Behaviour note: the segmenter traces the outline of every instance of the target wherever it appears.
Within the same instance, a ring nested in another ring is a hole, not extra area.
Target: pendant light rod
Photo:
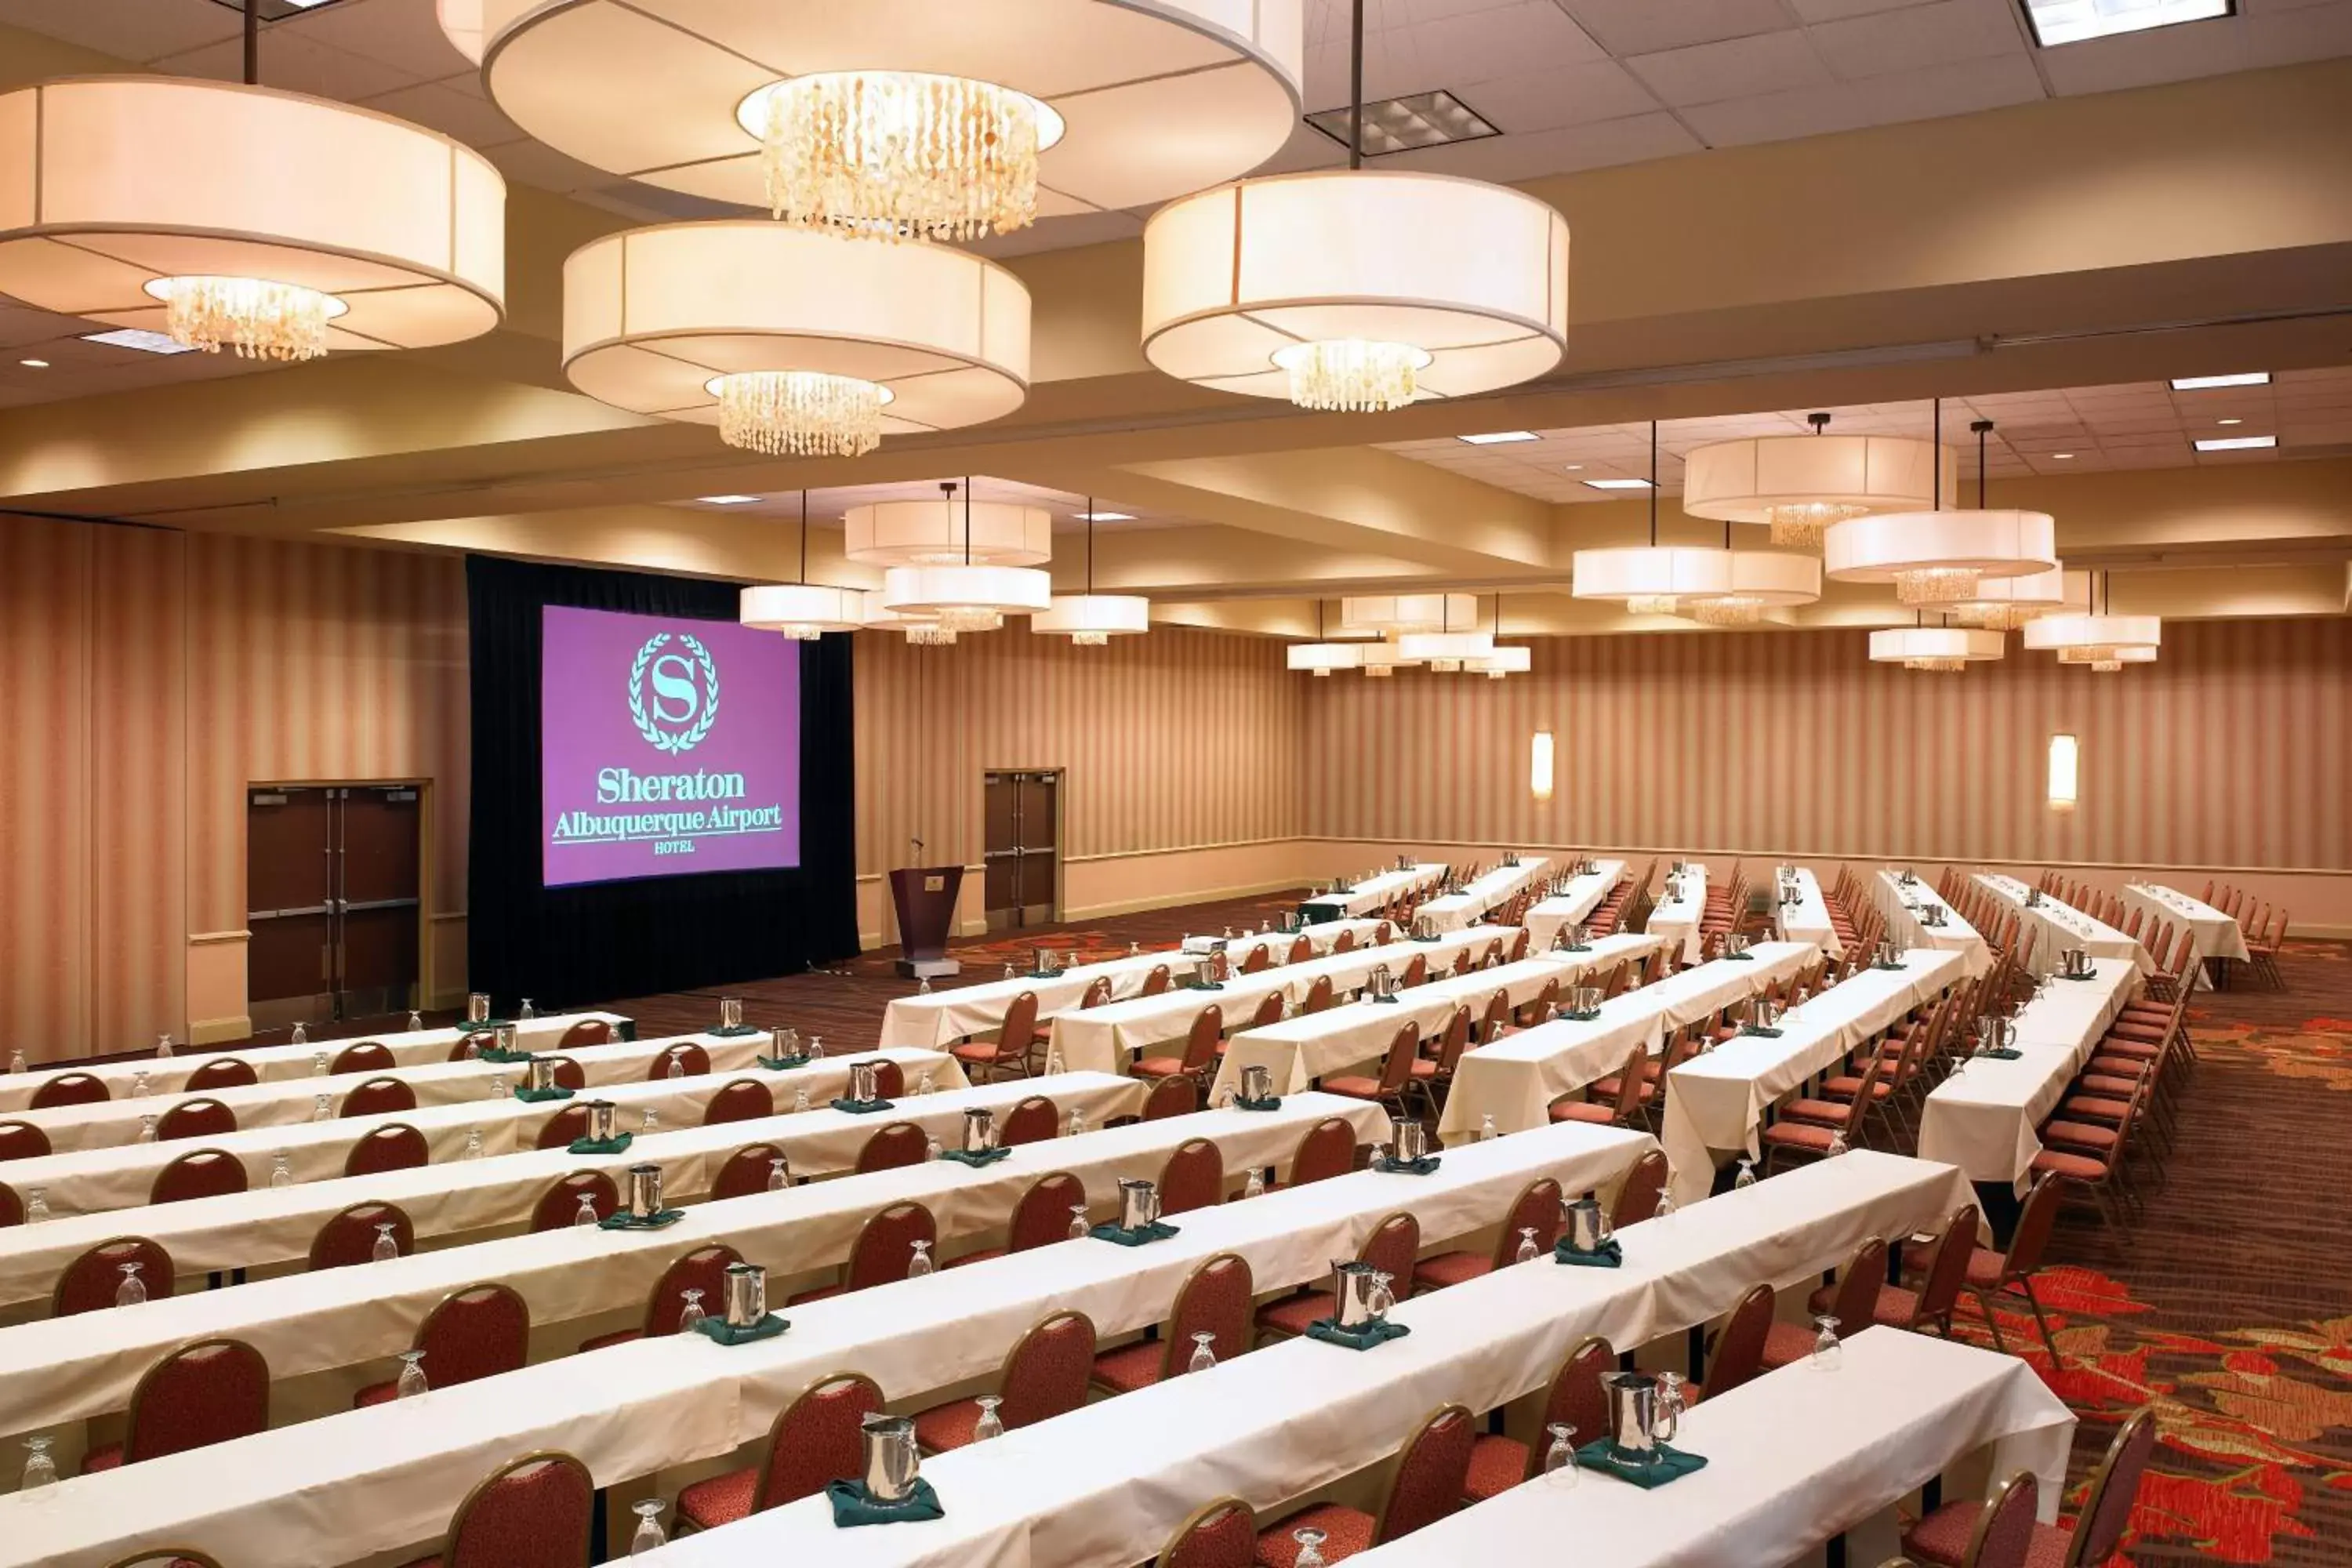
[[[1658,525],[1659,479],[1659,422],[1654,418],[1651,422],[1650,439],[1650,468],[1649,504],[1650,544],[1654,547],[1657,545]]]
[[[1978,437],[1979,477],[1979,510],[1987,510],[1987,437],[1995,426],[1990,419],[1979,419],[1973,422],[1970,428]]]
[[[1363,58],[1364,0],[1353,0],[1351,27],[1350,101],[1349,149],[1349,167],[1351,171],[1361,170],[1362,157]]]
[[[800,555],[799,582],[804,585],[807,582],[808,549],[808,492],[804,488],[801,492],[800,524]]]
[[[244,0],[242,29],[243,49],[243,79],[245,85],[258,85],[258,0]]]
[[[1940,483],[1941,463],[1941,399],[1938,395],[1932,403],[1932,443],[1935,449],[1935,461],[1933,467],[1933,500],[1930,510],[1942,510]]]
[[[1086,575],[1087,594],[1093,596],[1095,581],[1094,570],[1095,552],[1096,505],[1093,496],[1087,497],[1087,559]]]

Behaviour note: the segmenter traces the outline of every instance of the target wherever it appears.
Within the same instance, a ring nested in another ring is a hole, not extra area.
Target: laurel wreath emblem
[[[655,655],[670,641],[671,633],[660,633],[653,637],[640,648],[632,665],[628,683],[629,704],[632,717],[642,736],[658,750],[673,755],[688,751],[706,738],[715,721],[719,696],[719,679],[716,664],[703,643],[690,634],[678,634],[680,643],[696,657],[705,685],[705,700],[694,725],[676,735],[658,728],[646,710],[642,693],[644,672]]]

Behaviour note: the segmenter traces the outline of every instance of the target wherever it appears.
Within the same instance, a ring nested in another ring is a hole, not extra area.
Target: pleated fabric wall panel
[[[1302,835],[1300,738],[1306,695],[1284,668],[1283,644],[1266,639],[1171,627],[1083,649],[1062,638],[1034,636],[1018,623],[1000,632],[966,637],[953,648],[910,647],[898,634],[859,633],[856,664],[860,873],[908,863],[919,835],[928,862],[977,864],[983,846],[982,773],[990,768],[1065,768],[1062,851],[1066,858],[1248,842]]]
[[[1677,634],[1535,640],[1533,674],[1503,681],[1412,672],[1381,682],[1345,674],[1309,685],[1304,758],[1309,831],[1330,838],[1558,843],[1806,855],[2331,869],[2352,865],[2352,621],[2317,618],[2173,623],[2158,665],[2100,676],[2011,647],[2007,659],[1950,677],[1871,666],[1863,632]],[[2071,815],[2047,808],[2044,768],[2050,734],[2080,737],[2083,799]],[[1557,736],[1555,798],[1544,805],[1528,793],[1528,740],[1540,728]]]

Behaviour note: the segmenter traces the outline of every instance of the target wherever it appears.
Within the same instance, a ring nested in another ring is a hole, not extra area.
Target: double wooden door
[[[249,791],[247,834],[248,1008],[257,1028],[394,1013],[419,1005],[422,863],[420,789],[413,784],[257,786]]]
[[[1058,897],[1058,771],[1010,770],[987,772],[984,784],[986,921],[991,931],[1049,923],[1056,918]]]

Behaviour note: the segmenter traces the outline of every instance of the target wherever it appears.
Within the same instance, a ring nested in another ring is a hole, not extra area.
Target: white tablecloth
[[[1885,918],[1888,940],[1897,947],[1949,951],[1962,953],[1966,974],[1974,979],[1991,969],[1991,951],[1979,933],[1924,878],[1905,888],[1895,871],[1880,870],[1871,885],[1875,904]],[[1925,924],[1919,910],[1925,907],[1942,910],[1941,925]]]
[[[1440,931],[1458,930],[1470,924],[1510,899],[1542,876],[1549,862],[1542,857],[1525,857],[1515,866],[1499,866],[1471,881],[1461,891],[1428,900],[1418,909],[1415,918]]]
[[[1392,869],[1353,882],[1346,894],[1328,894],[1302,900],[1301,910],[1310,921],[1326,921],[1347,916],[1358,916],[1384,907],[1399,897],[1440,883],[1449,869],[1444,863],[1416,863],[1408,869]]]
[[[282,1153],[298,1184],[341,1179],[352,1150],[372,1132],[394,1124],[413,1127],[425,1139],[431,1162],[437,1165],[467,1159],[468,1132],[479,1131],[484,1156],[500,1156],[532,1149],[545,1122],[567,1109],[571,1101],[530,1102],[508,1096],[376,1115],[259,1127],[201,1140],[103,1146],[11,1162],[0,1175],[22,1195],[38,1187],[57,1217],[144,1206],[156,1175],[168,1162],[198,1147],[235,1153],[245,1166],[251,1189],[269,1186],[275,1157]],[[635,1131],[648,1110],[669,1130],[698,1128],[713,1096],[728,1084],[747,1077],[768,1085],[779,1113],[791,1110],[801,1089],[818,1106],[842,1092],[850,1062],[888,1059],[899,1063],[911,1093],[929,1072],[934,1090],[961,1088],[968,1082],[961,1066],[942,1052],[897,1048],[826,1058],[790,1073],[772,1073],[754,1065],[744,1070],[604,1085],[591,1093],[616,1104],[620,1126]]]
[[[94,1313],[0,1329],[0,1413],[31,1429],[126,1406],[139,1375],[173,1345],[218,1335],[244,1339],[260,1352],[278,1379],[386,1357],[408,1345],[425,1315],[446,1295],[484,1280],[499,1280],[521,1293],[538,1329],[640,1306],[667,1263],[702,1246],[723,1241],[769,1268],[777,1288],[840,1265],[866,1218],[897,1201],[921,1201],[934,1211],[944,1256],[964,1240],[1003,1227],[1021,1193],[1045,1173],[1069,1171],[1106,1211],[1119,1177],[1157,1174],[1170,1152],[1191,1136],[1216,1140],[1231,1173],[1286,1163],[1307,1126],[1329,1115],[1349,1120],[1362,1143],[1385,1139],[1389,1120],[1376,1106],[1336,1097],[1300,1094],[1274,1112],[1206,1111],[1024,1146],[982,1169],[943,1160],[688,1207],[678,1222],[654,1232],[567,1228],[416,1254],[398,1260],[280,1278]],[[877,1128],[892,1118],[887,1113],[864,1118]]]
[[[2154,973],[2156,966],[2140,943],[2115,928],[2046,894],[2029,908],[2027,900],[2032,889],[2024,882],[2000,874],[1977,874],[1975,881],[2020,911],[2028,925],[2040,933],[2035,954],[2036,967],[2054,966],[2058,952],[2067,947],[2080,947],[2095,955],[2132,960],[2142,974]]]
[[[1594,860],[1595,872],[1570,878],[1561,890],[1530,906],[1524,922],[1529,931],[1532,945],[1538,949],[1549,948],[1561,927],[1585,921],[1592,911],[1625,875],[1625,863],[1619,859]]]
[[[1181,949],[1162,949],[1064,969],[1050,979],[1019,976],[896,998],[887,1005],[880,1037],[882,1045],[943,1048],[962,1039],[998,1029],[1011,1003],[1024,991],[1036,994],[1040,1022],[1077,1005],[1097,977],[1109,979],[1114,1000],[1138,996],[1152,970],[1165,963],[1175,977],[1190,973],[1191,961]],[[1285,961],[1300,935],[1305,935],[1317,953],[1327,953],[1342,932],[1351,933],[1357,944],[1368,943],[1380,922],[1370,920],[1348,920],[1314,926],[1300,933],[1252,933],[1236,937],[1227,945],[1228,961],[1237,970],[1257,947],[1270,947],[1276,965]]]
[[[1053,1020],[1053,1047],[1065,1069],[1123,1070],[1133,1054],[1185,1038],[1195,1016],[1209,1004],[1219,1006],[1226,1028],[1247,1023],[1266,994],[1281,992],[1287,1011],[1300,1006],[1318,978],[1329,976],[1337,997],[1346,997],[1362,987],[1374,969],[1383,964],[1400,977],[1415,954],[1423,955],[1432,974],[1450,967],[1465,948],[1477,958],[1498,940],[1507,952],[1517,928],[1482,926],[1445,934],[1433,942],[1404,941],[1230,977],[1218,989],[1206,991],[1177,986],[1161,994],[1058,1014]]]
[[[1663,1002],[1666,1027],[1678,1028],[1717,1014],[1734,1003],[1762,991],[1774,981],[1797,973],[1820,959],[1819,950],[1806,942],[1766,942],[1752,944],[1747,957],[1717,959],[1673,974],[1646,990]]]
[[[1390,1002],[1359,1001],[1312,1015],[1302,1015],[1234,1037],[1212,1089],[1213,1098],[1230,1087],[1238,1090],[1241,1072],[1251,1065],[1269,1068],[1277,1094],[1306,1089],[1311,1080],[1360,1065],[1374,1075],[1402,1022],[1412,1022],[1424,1040],[1442,1034],[1457,1006],[1469,1006],[1475,1023],[1482,1021],[1492,994],[1501,990],[1513,1008],[1536,999],[1547,984],[1557,982],[1562,992],[1657,945],[1655,937],[1635,934],[1606,939],[1584,953],[1552,952],[1402,991]]]
[[[1896,1551],[1899,1535],[1893,1505],[1962,1459],[2000,1481],[2021,1468],[2036,1474],[2043,1519],[2055,1519],[2076,1419],[2024,1363],[2013,1357],[1876,1325],[1843,1342],[1841,1370],[1826,1376],[1806,1363],[1786,1367],[1687,1411],[1673,1446],[1709,1459],[1706,1468],[1673,1483],[1670,1506],[1650,1492],[1588,1472],[1568,1490],[1537,1479],[1350,1560],[1365,1568],[1445,1568],[1539,1561],[1549,1543],[1574,1541],[1577,1559],[1622,1568],[1759,1568],[1797,1561],[1837,1534],[1848,1531],[1847,1562],[1874,1563]]]
[[[234,1110],[240,1131],[257,1128],[285,1128],[314,1121],[318,1096],[326,1096],[331,1119],[352,1090],[377,1078],[395,1077],[412,1088],[420,1109],[496,1100],[495,1082],[510,1090],[523,1082],[524,1066],[468,1060],[417,1065],[390,1074],[369,1072],[278,1080],[214,1091],[196,1098],[216,1099]],[[589,1088],[646,1081],[668,1048],[686,1041],[700,1045],[709,1054],[713,1072],[739,1072],[754,1067],[759,1055],[772,1048],[771,1036],[761,1031],[740,1036],[688,1035],[572,1049],[562,1054],[579,1065]],[[175,1101],[172,1098],[152,1097],[21,1112],[8,1118],[40,1127],[56,1151],[131,1146],[138,1141],[143,1116],[161,1113]],[[206,1144],[198,1138],[183,1142],[183,1152]]]
[[[887,1117],[846,1114],[826,1103],[845,1089],[846,1058],[799,1071],[817,1089],[811,1110],[704,1128],[687,1125],[634,1140],[625,1152],[605,1155],[572,1154],[561,1147],[304,1184],[155,1206],[130,1213],[102,1213],[0,1231],[0,1307],[47,1300],[61,1270],[79,1254],[117,1236],[134,1233],[163,1245],[183,1276],[236,1268],[258,1269],[303,1262],[319,1226],[347,1206],[365,1201],[394,1203],[410,1216],[421,1247],[445,1247],[493,1228],[521,1228],[548,1186],[575,1170],[604,1170],[624,1187],[631,1165],[650,1163],[663,1167],[665,1199],[680,1202],[705,1198],[730,1155],[756,1142],[781,1147],[797,1178],[835,1175],[852,1169],[867,1138],[885,1121],[914,1121],[948,1148],[961,1145],[963,1109],[986,1106],[1003,1118],[1019,1100],[1039,1093],[1054,1100],[1059,1118],[1079,1110],[1092,1127],[1139,1110],[1146,1087],[1138,1080],[1109,1074],[1065,1074],[970,1088],[957,1073],[951,1088],[920,1097],[909,1093]],[[796,1074],[769,1076],[770,1084],[798,1083]]]
[[[1652,910],[1646,929],[1677,945],[1683,963],[1696,963],[1701,955],[1701,923],[1706,903],[1706,872],[1703,862],[1689,862],[1679,879],[1681,897],[1664,897]]]
[[[1662,1138],[1674,1169],[1673,1191],[1678,1204],[1694,1204],[1707,1196],[1716,1171],[1716,1155],[1743,1149],[1751,1156],[1758,1152],[1758,1132],[1766,1109],[1872,1036],[1963,978],[1962,959],[1958,953],[1911,952],[1904,954],[1900,971],[1866,968],[1782,1016],[1780,1037],[1739,1036],[1668,1072]]]
[[[239,1568],[314,1568],[436,1540],[463,1495],[495,1467],[522,1453],[558,1447],[578,1455],[602,1486],[721,1456],[763,1438],[776,1413],[810,1383],[845,1367],[873,1375],[896,1406],[992,1372],[1018,1336],[1050,1310],[1085,1310],[1106,1340],[1163,1320],[1182,1281],[1202,1260],[1228,1250],[1244,1258],[1261,1293],[1324,1278],[1330,1258],[1352,1257],[1379,1221],[1403,1206],[1416,1213],[1428,1250],[1487,1228],[1530,1180],[1551,1174],[1570,1193],[1611,1187],[1654,1141],[1623,1130],[1564,1127],[1446,1153],[1436,1174],[1420,1178],[1364,1172],[1178,1216],[1179,1236],[1140,1249],[1094,1243],[1051,1247],[791,1310],[787,1335],[732,1350],[671,1335],[430,1393],[421,1398],[284,1427],[249,1438],[69,1481],[47,1495],[0,1497],[0,1563],[98,1568],[145,1543],[197,1543]],[[846,1531],[790,1562],[830,1563],[863,1538],[909,1538],[904,1529]]]
[[[2228,960],[2249,962],[2250,954],[2243,931],[2237,920],[2209,904],[2167,886],[2153,884],[2126,884],[2120,896],[2126,906],[2142,910],[2145,923],[2160,920],[2174,926],[2186,925],[2191,931],[2194,951],[2200,961]]]
[[[2134,965],[2119,958],[2096,958],[2093,981],[2050,980],[2043,994],[2022,1008],[2016,1021],[2018,1060],[1962,1058],[1954,1071],[1927,1097],[1919,1141],[1921,1156],[1957,1164],[1974,1181],[2008,1184],[2021,1194],[2032,1161],[2042,1149],[2037,1131],[2137,986]]]
[[[1799,895],[1794,902],[1778,905],[1779,930],[1785,940],[1811,942],[1832,957],[1843,957],[1843,950],[1817,878],[1810,868],[1797,867],[1793,874]],[[1776,899],[1779,883],[1776,873],[1774,883]]]
[[[764,1563],[940,1567],[1123,1568],[1150,1560],[1177,1524],[1203,1500],[1231,1492],[1263,1511],[1387,1459],[1436,1405],[1455,1400],[1481,1412],[1544,1386],[1574,1343],[1590,1332],[1628,1348],[1718,1317],[1758,1280],[1809,1285],[1865,1237],[1934,1226],[1969,1194],[1951,1168],[1864,1153],[1762,1183],[1745,1194],[1620,1232],[1627,1259],[1618,1270],[1523,1265],[1401,1303],[1393,1314],[1412,1334],[1360,1355],[1303,1338],[1265,1347],[1203,1373],[1185,1375],[924,1462],[947,1510],[944,1520],[921,1525],[838,1531],[821,1496],[678,1541],[643,1560],[646,1568],[733,1568]],[[1554,1542],[1499,1561],[1611,1563]],[[1672,1491],[1652,1500],[1671,1510]]]
[[[316,1060],[322,1053],[331,1062],[337,1054],[366,1038],[386,1047],[397,1066],[388,1076],[403,1076],[399,1068],[446,1062],[461,1037],[457,1028],[444,1027],[226,1051],[184,1049],[169,1058],[144,1057],[100,1063],[64,1064],[19,1074],[0,1075],[0,1112],[21,1112],[42,1085],[68,1073],[86,1073],[105,1082],[111,1099],[121,1101],[131,1095],[135,1079],[142,1071],[147,1076],[146,1110],[161,1112],[182,1089],[190,1075],[207,1063],[228,1058],[247,1064],[264,1084],[317,1077]],[[583,1020],[601,1019],[621,1032],[633,1031],[633,1021],[622,1015],[601,1011],[551,1016],[517,1023],[519,1043],[526,1048],[551,1052],[565,1030]]]

